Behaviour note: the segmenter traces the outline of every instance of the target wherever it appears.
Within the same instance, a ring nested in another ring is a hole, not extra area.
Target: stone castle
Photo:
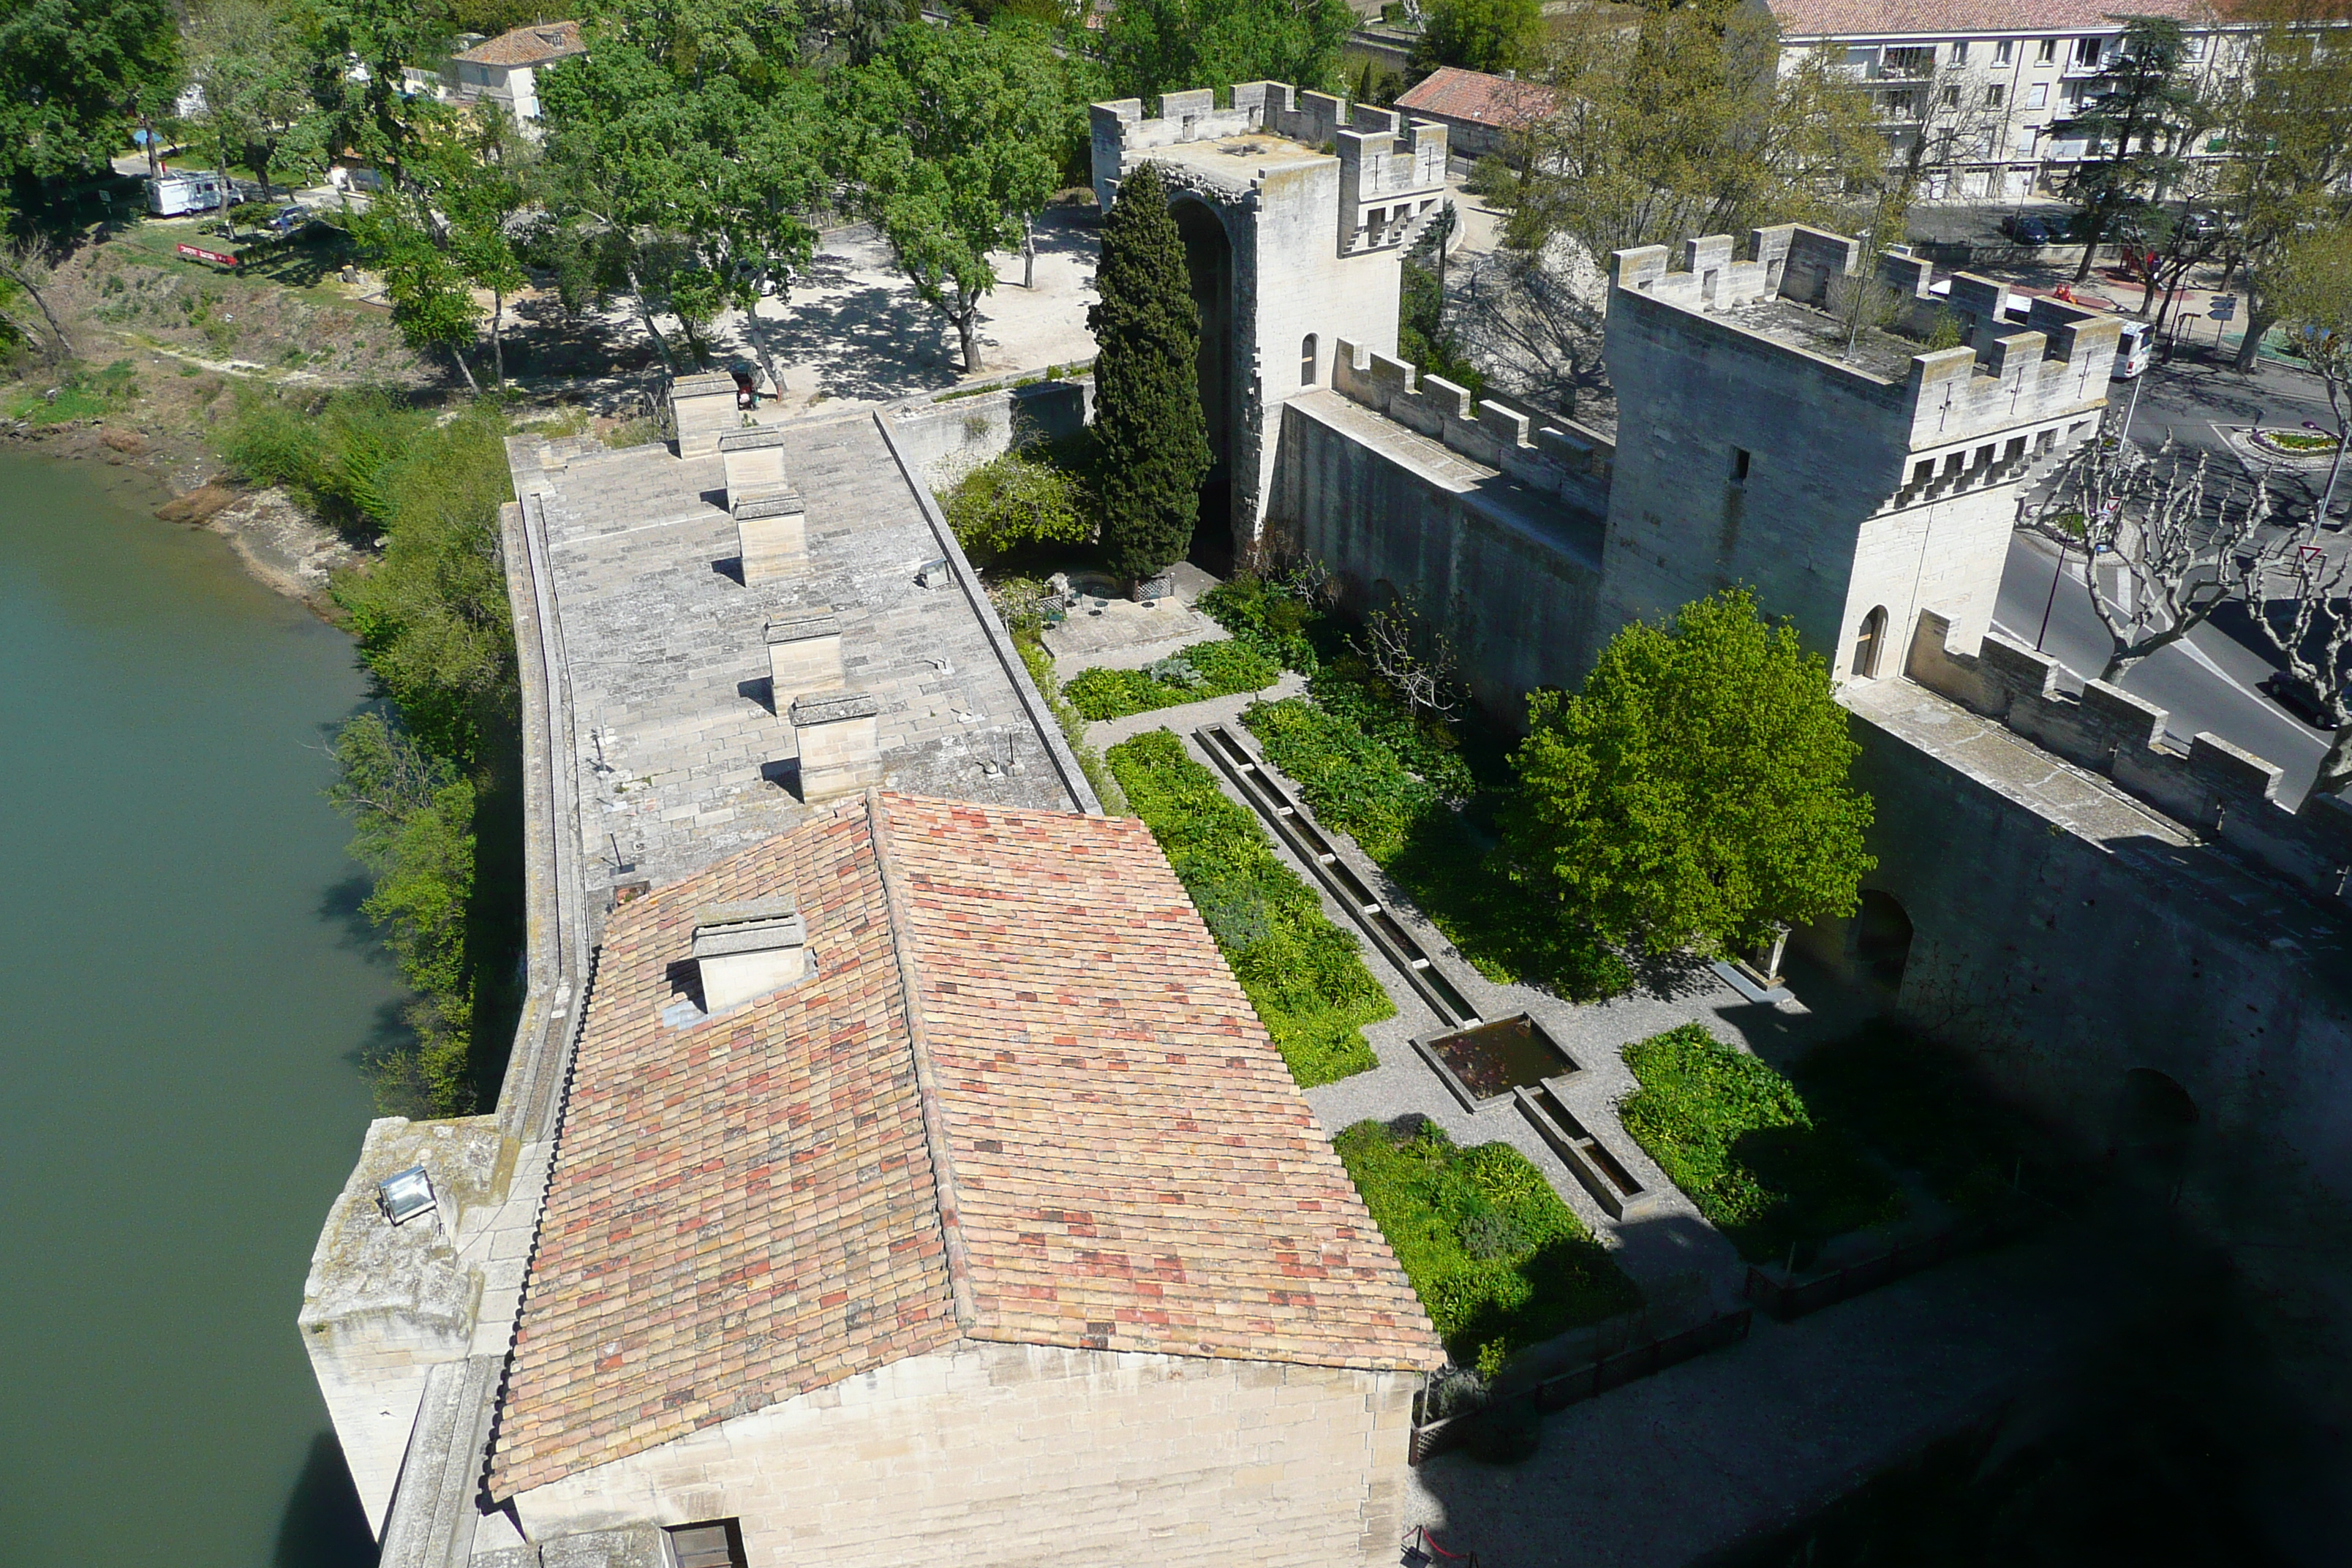
[[[531,995],[497,1111],[448,1123],[378,1122],[319,1243],[301,1329],[388,1565],[845,1563],[1391,1562],[1413,1387],[1438,1359],[1426,1321],[1148,835],[1106,818],[921,480],[929,457],[1083,411],[1067,385],[748,429],[722,384],[676,386],[676,449],[516,439],[505,551],[525,681]],[[2352,808],[2277,801],[2276,771],[2207,735],[2175,742],[2159,711],[2096,681],[2070,697],[2045,661],[1988,629],[2019,492],[2095,430],[2119,331],[2113,317],[2040,300],[2017,321],[1999,283],[1963,276],[1937,300],[1921,262],[1794,225],[1612,257],[1605,331],[1622,418],[1614,437],[1420,374],[1394,357],[1400,258],[1443,199],[1444,129],[1262,82],[1094,109],[1095,184],[1106,203],[1141,161],[1167,171],[1202,319],[1202,383],[1234,551],[1275,539],[1327,563],[1355,605],[1408,594],[1452,634],[1479,701],[1507,715],[1535,686],[1573,684],[1617,626],[1738,582],[1831,659],[1880,812],[1863,917],[1798,935],[2093,1144],[2132,1074],[2159,1074],[2195,1104],[2210,1157],[2186,1203],[2217,1221],[2259,1204],[2283,1235],[2321,1238],[2352,1189],[2352,979],[2346,904]],[[2341,1304],[2348,1282],[2277,1254],[2256,1261]],[[433,1203],[394,1225],[388,1181],[423,1170]],[[1168,1114],[1207,1109],[1219,1136],[1169,1133]],[[1930,351],[1915,340],[1948,310],[1964,343]]]

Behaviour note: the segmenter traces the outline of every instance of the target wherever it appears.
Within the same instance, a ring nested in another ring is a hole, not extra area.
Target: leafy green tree
[[[1513,756],[1517,784],[1502,826],[1513,879],[1607,941],[1662,954],[1693,946],[1704,952],[1755,948],[1782,928],[1854,908],[1860,879],[1874,863],[1863,846],[1873,805],[1845,781],[1857,750],[1822,658],[1801,651],[1792,626],[1767,625],[1746,590],[1729,590],[1684,606],[1667,625],[1632,624],[1612,639],[1577,694],[1531,693],[1528,735]]]
[[[945,494],[943,510],[959,543],[975,559],[984,560],[1032,543],[1081,543],[1092,534],[1094,524],[1086,493],[1076,475],[1050,461],[1014,449],[965,473]]]
[[[447,56],[453,35],[445,13],[436,5],[410,0],[305,0],[301,12],[306,79],[312,109],[286,138],[280,156],[289,164],[318,174],[335,157],[349,153],[384,171],[396,184],[407,184],[406,168],[419,118],[439,106],[406,96],[404,71],[411,67],[427,68]]]
[[[1427,10],[1423,31],[1413,50],[1412,64],[1422,72],[1448,65],[1492,74],[1522,68],[1531,62],[1540,38],[1541,15],[1538,0],[1437,0]]]
[[[2231,154],[2221,170],[2224,197],[2234,226],[2231,249],[2243,258],[2248,292],[2246,329],[2235,361],[2240,371],[2252,369],[2263,337],[2279,318],[2271,281],[2297,236],[2345,216],[2344,189],[2352,170],[2352,50],[2336,40],[2342,24],[2313,16],[2293,0],[2262,0],[2240,16],[2263,25],[2249,41],[2247,63],[2221,106],[2218,128]]]
[[[478,337],[482,313],[474,295],[472,282],[454,253],[436,233],[442,223],[424,198],[395,186],[378,193],[365,210],[352,214],[347,222],[372,268],[382,276],[394,324],[410,348],[421,353],[446,352],[471,392],[480,388],[464,351]]]
[[[2106,239],[2118,217],[2179,184],[2186,169],[2186,141],[2209,118],[2182,67],[2187,45],[2180,23],[2168,18],[2136,17],[2128,21],[2117,48],[2094,84],[2096,96],[2085,96],[2084,110],[2071,122],[2070,132],[2085,138],[2091,153],[2069,174],[2063,192],[2078,207],[2074,232],[2084,247],[2074,281],[2087,279],[2096,247]]]
[[[224,190],[228,188],[232,165],[241,161],[268,181],[287,128],[296,122],[307,108],[299,40],[281,13],[257,0],[214,0],[193,18],[188,36],[189,76],[203,91],[204,108],[197,121],[212,149]],[[226,208],[223,216],[230,238],[235,238],[234,219]]]
[[[1578,13],[1561,33],[1552,75],[1559,108],[1549,119],[1528,128],[1526,173],[1507,234],[1513,247],[1534,254],[1553,234],[1566,234],[1596,260],[1620,249],[1796,220],[1850,232],[1858,194],[1874,191],[1887,178],[1886,150],[1869,96],[1822,58],[1809,57],[1783,72],[1779,35],[1763,9],[1657,5],[1641,9],[1630,28],[1615,13]]]
[[[982,368],[978,328],[980,302],[998,283],[992,255],[1020,249],[1029,222],[1053,195],[1064,145],[1082,108],[1066,91],[1065,72],[1045,32],[1030,22],[1012,20],[986,29],[961,21],[943,29],[915,23],[895,31],[871,66],[850,73],[837,101],[845,136],[838,157],[852,207],[874,223],[919,297],[956,329],[967,374]]]
[[[475,788],[448,761],[422,751],[404,731],[378,713],[352,720],[339,733],[333,749],[342,773],[328,795],[358,830],[349,850],[376,879],[362,910],[376,926],[418,998],[405,1012],[419,1042],[414,1055],[385,1065],[394,1098],[422,1101],[421,1109],[445,1115],[471,1109],[472,1090],[468,1062],[473,1018],[473,987],[468,959],[468,919],[475,878]]]
[[[1122,0],[1104,27],[1100,49],[1115,93],[1151,100],[1168,91],[1228,87],[1236,81],[1272,80],[1311,89],[1345,90],[1340,52],[1354,26],[1354,16],[1344,0]]]
[[[127,145],[131,127],[168,105],[180,82],[181,63],[176,19],[168,0],[13,0],[0,10],[0,183],[12,188],[21,207],[31,209],[40,179],[104,171],[116,150]]]
[[[2279,324],[2284,328],[2291,346],[2320,380],[2337,437],[2335,457],[2314,520],[2324,523],[2339,489],[2345,448],[2352,440],[2352,220],[2303,236],[2286,248],[2273,267],[2270,289]]]
[[[1097,437],[1102,545],[1107,567],[1120,576],[1140,581],[1183,556],[1199,512],[1199,486],[1212,465],[1198,384],[1199,325],[1183,246],[1168,206],[1165,186],[1157,166],[1147,163],[1128,174],[1103,225],[1097,286],[1100,301],[1089,310],[1088,324],[1097,340],[1095,433]]]
[[[590,57],[568,61],[542,77],[548,186],[567,232],[548,248],[575,285],[626,296],[666,367],[673,361],[655,316],[674,313],[698,359],[708,357],[708,334],[727,309],[742,309],[755,351],[774,384],[782,384],[757,302],[767,292],[782,299],[813,256],[816,237],[805,216],[825,197],[825,174],[815,149],[825,127],[818,89],[755,55],[742,75],[734,74],[740,54],[681,42],[675,25],[656,17],[636,33],[622,23],[593,37]],[[683,76],[666,61],[683,58],[692,68]]]

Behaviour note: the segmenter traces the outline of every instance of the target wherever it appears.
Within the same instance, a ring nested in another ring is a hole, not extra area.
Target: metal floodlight
[[[388,1221],[396,1226],[415,1216],[436,1209],[436,1200],[428,1173],[421,1164],[402,1171],[377,1185],[377,1204]]]

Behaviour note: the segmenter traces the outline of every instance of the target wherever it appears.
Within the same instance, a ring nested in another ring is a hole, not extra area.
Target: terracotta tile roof
[[[2144,16],[2170,17],[2190,25],[2218,20],[2216,7],[2205,0],[2133,0],[2127,5],[2110,0],[1767,0],[1783,36],[1797,37],[1874,37],[1882,35],[1952,37],[1972,33],[2031,33],[2105,32],[2118,28],[2126,17]]]
[[[616,910],[606,933],[512,1359],[490,1485],[500,1499],[877,1366],[968,1339],[1370,1368],[1433,1368],[1444,1358],[1410,1287],[1149,831],[1134,821],[877,795]],[[815,978],[695,1026],[669,1027],[698,908],[787,890],[796,895],[820,969]]]
[[[1542,120],[1551,112],[1557,99],[1554,89],[1539,82],[1515,79],[1459,68],[1442,67],[1397,100],[1394,105],[1398,110],[1503,129],[1516,129]]]
[[[452,58],[464,62],[512,68],[546,64],[586,53],[578,21],[562,21],[522,26],[487,40]]]

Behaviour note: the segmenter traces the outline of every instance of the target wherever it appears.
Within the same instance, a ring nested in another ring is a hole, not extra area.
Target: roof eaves
[[[919,966],[911,941],[912,927],[903,879],[891,851],[887,809],[878,788],[866,791],[869,837],[883,885],[891,944],[903,992],[903,1005],[926,1144],[929,1154],[953,1310],[960,1330],[970,1338],[978,1318],[968,1244],[962,1228],[956,1181],[946,1134],[943,1101],[927,1039]]]

